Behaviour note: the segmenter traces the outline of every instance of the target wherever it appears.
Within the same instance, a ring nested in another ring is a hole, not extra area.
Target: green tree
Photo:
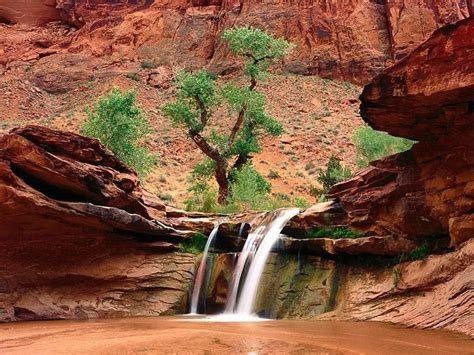
[[[286,40],[276,38],[258,29],[242,27],[238,27],[224,32],[222,39],[227,42],[232,53],[244,60],[243,76],[249,81],[244,85],[239,85],[233,82],[218,85],[212,75],[205,71],[201,71],[194,73],[182,72],[177,79],[179,90],[175,101],[162,107],[164,114],[176,125],[185,128],[188,135],[209,160],[205,164],[213,174],[219,187],[218,200],[220,204],[226,204],[231,192],[230,187],[234,170],[238,170],[250,160],[251,154],[260,152],[259,136],[264,132],[274,136],[281,135],[283,127],[280,123],[266,112],[266,99],[264,95],[255,90],[259,80],[263,79],[271,63],[280,58],[284,57],[290,48],[290,44]],[[227,133],[221,133],[217,128],[218,121],[213,115],[217,108],[224,104],[228,106],[230,115],[236,116]]]
[[[323,188],[322,193],[327,193],[333,185],[345,180],[351,176],[352,174],[350,170],[342,165],[340,159],[333,155],[331,155],[325,169],[319,169],[318,176],[317,180],[322,184]]]
[[[415,142],[411,140],[392,136],[384,132],[377,131],[367,126],[358,128],[354,134],[353,139],[357,152],[357,164],[361,167],[366,167],[372,161],[377,160],[386,156],[408,150],[412,147]]]
[[[151,155],[145,144],[146,137],[152,132],[151,128],[146,118],[140,109],[136,104],[136,93],[132,91],[121,92],[118,88],[113,88],[110,94],[99,99],[98,103],[94,106],[92,110],[87,110],[88,119],[81,129],[81,133],[87,136],[93,137],[98,139],[120,159],[133,168],[142,176],[146,175],[156,162],[155,157]]]

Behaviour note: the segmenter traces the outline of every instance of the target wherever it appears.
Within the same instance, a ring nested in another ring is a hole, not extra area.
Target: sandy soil
[[[60,321],[28,322],[0,325],[0,354],[73,354],[78,353],[101,354],[168,353],[226,354],[233,353],[262,354],[290,354],[308,353],[339,354],[472,354],[474,342],[457,334],[441,331],[429,331],[399,328],[388,324],[369,322],[364,322],[284,321],[252,322],[248,323],[227,323],[192,321],[185,321],[184,317],[162,317],[158,318],[138,318],[84,321]]]

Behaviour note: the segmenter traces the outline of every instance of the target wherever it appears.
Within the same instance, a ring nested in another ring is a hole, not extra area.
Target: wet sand
[[[334,354],[474,354],[474,341],[453,333],[442,331],[407,329],[387,324],[371,322],[347,322],[290,320],[244,323],[203,322],[199,321],[183,321],[184,317],[159,317],[155,318],[133,318],[81,321],[49,321],[0,324],[0,354],[74,354],[78,353],[99,354],[170,353],[223,354],[242,353],[265,354],[300,354],[311,353]]]

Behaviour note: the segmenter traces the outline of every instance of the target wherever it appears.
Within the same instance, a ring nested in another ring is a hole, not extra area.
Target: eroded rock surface
[[[174,252],[179,241],[193,234],[193,230],[212,228],[213,223],[187,216],[166,217],[166,207],[142,191],[135,173],[119,161],[96,140],[65,132],[34,126],[26,126],[0,138],[0,212],[1,216],[0,245],[3,251],[0,263],[0,320],[77,318],[167,314],[185,311],[188,286],[192,281],[195,257]],[[165,219],[172,221],[176,229],[165,223]]]
[[[379,76],[363,90],[361,110],[363,118],[374,128],[399,136],[420,140],[411,150],[376,162],[350,180],[335,186],[329,194],[337,199],[346,213],[348,222],[352,227],[378,235],[396,234],[410,238],[429,236],[450,235],[453,246],[473,237],[472,214],[474,210],[474,198],[472,191],[474,178],[474,19],[469,19],[439,30],[408,57]]]
[[[469,17],[472,10],[472,1],[456,0],[431,1],[399,0],[380,1],[362,0],[341,0],[296,2],[285,0],[262,1],[258,0],[228,1],[217,0],[207,1],[154,1],[150,0],[124,1],[113,1],[55,0],[41,0],[22,2],[0,0],[0,16],[10,22],[10,18],[34,18],[38,22],[42,22],[31,8],[42,7],[55,14],[51,19],[56,19],[60,10],[63,19],[81,28],[78,32],[64,38],[64,42],[55,50],[92,55],[154,62],[158,65],[185,67],[192,69],[208,66],[215,72],[226,73],[236,69],[236,65],[227,48],[219,39],[224,30],[235,25],[245,25],[263,28],[294,43],[296,47],[281,67],[296,73],[313,74],[361,83],[365,83],[387,66],[404,57],[431,34],[437,28]]]
[[[41,25],[53,21],[60,20],[60,11],[56,7],[56,0],[0,0],[0,23],[13,24],[18,24]]]

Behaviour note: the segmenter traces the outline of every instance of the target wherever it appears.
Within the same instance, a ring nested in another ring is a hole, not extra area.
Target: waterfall
[[[219,228],[218,224],[212,231],[208,237],[202,257],[196,276],[192,293],[190,312],[192,314],[197,314],[198,310],[199,300],[200,295],[202,286],[205,278],[208,261],[208,253],[214,239],[217,234]]]
[[[225,313],[241,316],[251,316],[253,313],[253,309],[261,277],[269,254],[273,246],[277,240],[283,228],[290,219],[299,213],[299,209],[294,208],[292,209],[284,209],[278,210],[268,213],[265,217],[252,231],[248,236],[243,249],[239,256],[236,267],[234,271],[228,300]]]

